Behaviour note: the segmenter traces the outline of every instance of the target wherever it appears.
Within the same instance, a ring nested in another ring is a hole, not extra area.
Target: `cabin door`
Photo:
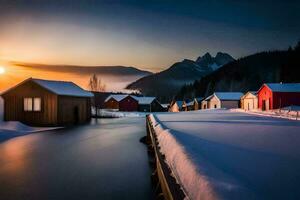
[[[267,110],[271,109],[269,107],[269,100],[268,98],[265,102],[265,109]]]
[[[262,110],[265,111],[266,109],[266,101],[264,100],[262,100]]]

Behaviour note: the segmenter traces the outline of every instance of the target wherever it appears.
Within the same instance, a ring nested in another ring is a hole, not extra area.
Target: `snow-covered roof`
[[[240,99],[243,95],[243,93],[239,92],[215,92],[214,95],[221,100],[240,100]]]
[[[72,82],[60,81],[46,80],[38,79],[34,79],[32,78],[31,80],[36,83],[45,88],[58,95],[74,96],[81,97],[93,97],[94,95],[90,92],[86,91],[74,83]]]
[[[33,78],[29,78],[2,93],[2,94],[6,93],[23,84],[29,81],[32,81],[51,92],[58,95],[70,96],[83,97],[92,97],[94,96],[92,93],[85,90],[80,87],[74,83],[72,82],[63,81],[47,80]]]
[[[175,102],[180,109],[183,105],[185,103],[183,102],[185,101],[177,101]]]
[[[132,96],[133,98],[137,100],[140,105],[147,105],[152,103],[156,98],[154,97],[140,97]]]
[[[171,105],[169,104],[162,104],[160,105],[164,108],[167,108]]]
[[[193,106],[194,104],[194,102],[192,101],[188,103],[186,103],[186,106]]]
[[[266,83],[265,85],[270,88],[273,92],[300,92],[300,83]]]
[[[209,96],[204,99],[204,101],[210,100],[214,95],[213,94]]]
[[[112,98],[119,102],[120,101],[127,97],[128,96],[130,95],[124,94],[126,95],[122,94],[114,94],[116,95],[111,95],[106,98],[105,101],[105,102]]]

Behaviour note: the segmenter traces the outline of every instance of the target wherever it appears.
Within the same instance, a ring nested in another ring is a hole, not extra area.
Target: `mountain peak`
[[[210,68],[211,70],[215,70],[224,65],[234,60],[229,54],[221,52],[218,52],[216,55],[216,57],[212,57],[210,53],[206,52],[202,57],[198,57],[196,61],[197,64],[202,67]]]
[[[211,54],[208,52],[204,54],[202,58],[212,58]]]

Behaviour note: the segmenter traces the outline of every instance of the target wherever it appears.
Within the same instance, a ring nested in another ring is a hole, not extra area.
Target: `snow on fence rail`
[[[300,199],[300,192],[298,187],[300,183],[300,125],[299,121],[261,116],[250,115],[246,113],[238,112],[231,112],[227,110],[207,110],[201,111],[150,115],[150,119],[156,134],[161,153],[165,155],[165,159],[171,170],[173,175],[181,186],[190,199]]]
[[[208,181],[206,181],[204,177],[197,173],[197,169],[190,160],[185,152],[184,147],[178,143],[174,137],[170,134],[169,130],[165,130],[152,113],[149,117],[150,120],[158,140],[161,153],[166,156],[166,161],[171,169],[172,173],[178,184],[182,186],[182,189],[187,196],[186,199],[215,199],[215,195],[209,185]],[[200,187],[195,188],[195,185],[197,185]]]

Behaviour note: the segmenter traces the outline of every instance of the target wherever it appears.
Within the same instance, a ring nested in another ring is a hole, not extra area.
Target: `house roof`
[[[253,98],[257,98],[257,92],[255,91],[249,91],[245,93],[241,98],[241,99],[245,99],[247,97]]]
[[[240,99],[243,95],[243,93],[239,92],[216,92],[212,95],[211,95],[204,100],[209,100],[214,96],[216,96],[218,99],[223,100],[240,100]]]
[[[94,95],[90,92],[86,91],[74,83],[73,82],[57,81],[48,80],[36,79],[32,79],[34,82],[49,90],[58,95],[74,96],[81,97],[93,97]]]
[[[211,99],[214,95],[215,94],[213,94],[209,96],[204,99],[206,101]]]
[[[185,103],[183,102],[185,101],[177,101],[175,102],[180,109],[183,105]]]
[[[239,92],[215,92],[214,94],[221,100],[240,100],[240,99],[243,95],[243,93]]]
[[[164,108],[167,108],[171,105],[169,104],[162,104],[160,105]]]
[[[139,104],[143,105],[147,105],[152,103],[156,98],[154,97],[140,97],[132,96],[133,98],[137,100]]]
[[[267,84],[263,84],[265,85],[269,88],[274,92],[300,92],[300,83],[265,83]]]
[[[68,96],[85,97],[92,97],[94,96],[92,93],[85,90],[80,87],[74,83],[72,82],[62,81],[46,80],[33,78],[29,78],[15,86],[3,93],[5,93],[28,81],[32,81],[44,88],[55,94],[60,95]]]
[[[190,101],[192,102],[186,103],[186,106],[193,106],[194,105],[194,101]]]
[[[117,94],[115,95],[109,95],[105,100],[105,102],[112,98],[119,102],[120,101],[127,97],[128,96],[130,95],[124,94],[126,95],[122,94]]]

